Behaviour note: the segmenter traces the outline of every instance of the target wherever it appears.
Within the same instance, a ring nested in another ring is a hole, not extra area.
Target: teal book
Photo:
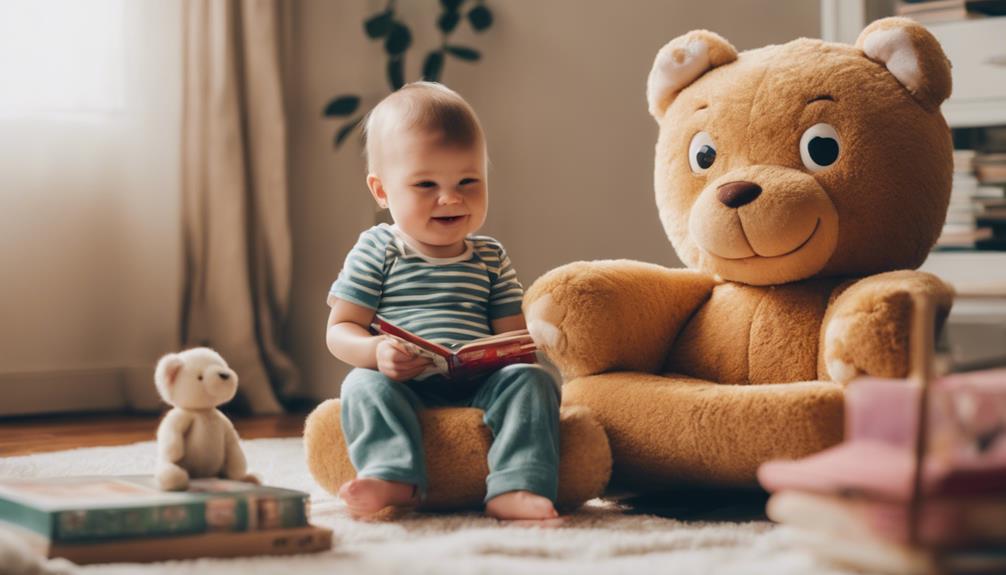
[[[152,476],[103,476],[33,479],[0,479],[0,520],[38,534],[53,542],[72,543],[222,532],[241,532],[308,526],[308,494],[299,491],[215,478],[191,480],[188,491],[170,492],[159,490]]]

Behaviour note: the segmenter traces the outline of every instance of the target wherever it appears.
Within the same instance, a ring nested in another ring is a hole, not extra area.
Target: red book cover
[[[392,337],[404,343],[409,350],[416,354],[430,358],[434,365],[420,376],[420,378],[434,374],[440,374],[452,380],[466,380],[491,373],[507,365],[518,363],[536,363],[536,345],[526,329],[507,332],[473,340],[454,350],[428,340],[389,322],[379,316],[375,316],[370,328],[376,333]]]

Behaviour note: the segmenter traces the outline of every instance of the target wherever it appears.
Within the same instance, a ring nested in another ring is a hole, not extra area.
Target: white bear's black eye
[[[694,173],[702,173],[707,171],[713,164],[716,158],[716,152],[715,145],[711,137],[708,133],[703,131],[694,135],[689,146],[689,161],[691,169]]]
[[[801,159],[806,168],[814,172],[822,170],[833,164],[838,160],[840,153],[840,144],[837,132],[833,126],[825,123],[818,123],[807,129],[801,137],[800,146]]]
[[[199,375],[198,378],[199,381],[202,381],[203,380],[203,376],[201,375]]]

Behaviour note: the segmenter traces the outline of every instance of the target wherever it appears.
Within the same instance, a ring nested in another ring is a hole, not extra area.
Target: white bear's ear
[[[735,61],[738,53],[733,46],[718,34],[705,30],[694,30],[676,38],[664,46],[657,54],[647,82],[647,98],[650,115],[659,120],[678,93],[710,69]]]
[[[877,20],[864,29],[857,40],[856,47],[862,50],[867,58],[882,64],[919,102],[926,109],[931,111],[939,108],[940,104],[950,96],[952,85],[950,64],[937,40],[923,25],[907,18],[894,17]]]
[[[179,354],[172,353],[164,356],[158,362],[155,372],[155,380],[158,385],[162,385],[166,388],[170,388],[175,382],[180,371],[184,365],[184,363]]]

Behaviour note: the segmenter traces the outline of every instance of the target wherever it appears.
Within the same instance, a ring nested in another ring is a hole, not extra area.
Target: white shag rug
[[[261,574],[434,574],[531,574],[672,573],[676,575],[699,574],[790,574],[847,575],[851,572],[821,561],[794,543],[795,535],[790,529],[766,523],[685,522],[648,515],[625,514],[617,504],[596,500],[567,517],[562,528],[546,529],[509,526],[476,513],[443,515],[413,514],[393,523],[367,523],[351,520],[340,501],[317,486],[307,471],[302,440],[295,438],[243,441],[250,468],[269,484],[310,492],[313,523],[334,529],[335,538],[332,551],[299,556],[196,560],[145,564],[70,565],[61,560],[47,562],[38,573],[123,574],[147,575],[192,573],[248,575]],[[152,473],[156,445],[152,441],[125,446],[90,448],[0,459],[0,479],[79,475]]]

